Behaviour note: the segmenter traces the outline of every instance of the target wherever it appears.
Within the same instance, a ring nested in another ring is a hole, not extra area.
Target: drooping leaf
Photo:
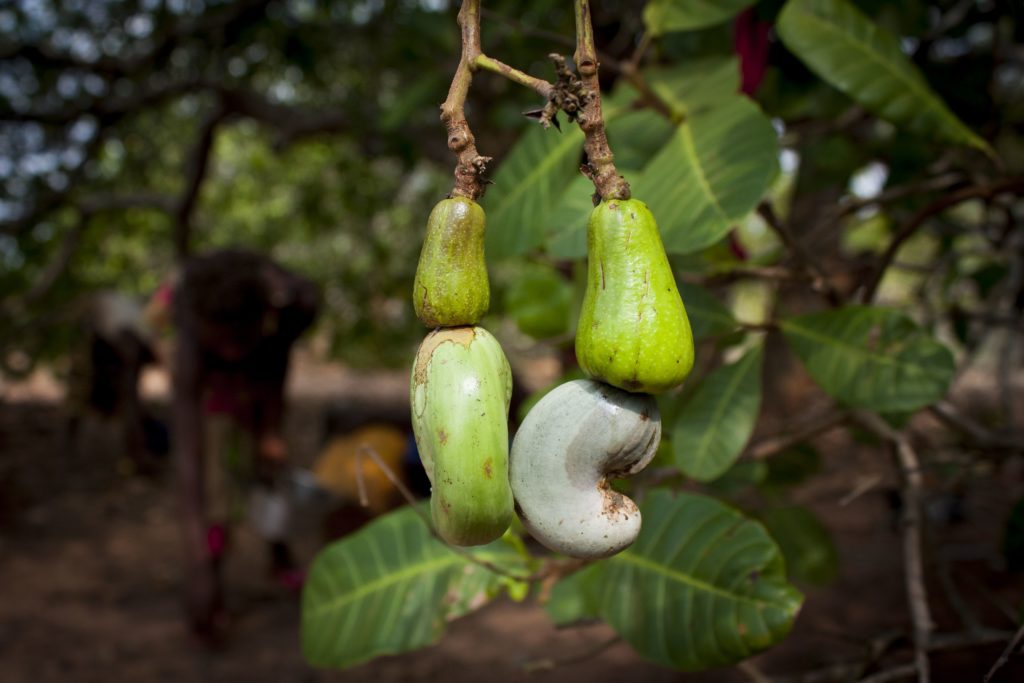
[[[930,404],[945,395],[956,368],[951,352],[904,315],[895,310],[865,306],[849,306],[844,308],[808,314],[783,320],[781,326],[787,341],[813,378],[829,395],[850,406],[884,412],[910,411]]]
[[[350,667],[380,655],[404,652],[426,646],[440,638],[446,622],[475,610],[493,598],[507,579],[471,562],[434,539],[412,508],[406,507],[376,520],[355,534],[329,546],[316,557],[303,593],[302,622],[302,644],[305,657],[312,665],[337,668]],[[469,551],[478,557],[522,574],[523,558],[511,545],[499,541]]]
[[[488,259],[499,259],[525,253],[543,242],[553,210],[559,203],[566,188],[578,174],[583,138],[578,126],[564,126],[561,133],[553,129],[545,130],[538,125],[523,135],[499,167],[482,201],[487,217],[486,251]]]
[[[753,102],[743,96],[734,96],[722,104],[687,117],[663,149],[647,166],[633,188],[633,196],[647,203],[659,224],[666,250],[675,253],[693,252],[717,242],[741,219],[754,208],[769,186],[778,169],[776,133],[769,121]]]
[[[786,581],[783,556],[763,526],[713,499],[693,494],[672,495],[662,490],[650,494],[642,505],[643,527],[635,545],[595,567],[599,614],[643,656],[655,662],[681,670],[693,671],[731,664],[773,645],[787,634],[802,603],[802,594]]]
[[[711,107],[727,103],[736,96],[740,89],[740,76],[738,60],[734,57],[723,57],[718,56],[697,59],[669,67],[652,68],[645,72],[645,76],[651,88],[679,116],[690,115]]]
[[[716,369],[706,378],[678,413],[671,432],[676,464],[686,475],[701,481],[711,481],[726,472],[739,456],[751,435],[760,410],[762,387],[761,388],[762,349],[759,345],[734,363]]]
[[[571,322],[573,295],[571,284],[553,268],[539,264],[531,264],[513,282],[505,292],[504,302],[506,311],[513,319],[522,332],[538,339],[550,338],[565,333],[568,329]]]
[[[791,506],[769,510],[760,517],[778,544],[785,558],[790,577],[794,580],[823,586],[836,578],[839,566],[838,552],[828,531],[811,511],[803,507]]]
[[[644,12],[645,25],[652,36],[670,32],[697,29],[721,23],[731,18],[741,10],[752,4],[755,0],[651,0],[647,5]]]
[[[679,289],[690,323],[694,341],[730,333],[738,327],[738,323],[728,308],[713,295],[699,286],[687,283],[679,283]]]
[[[872,21],[847,0],[788,0],[778,20],[777,28],[783,43],[821,78],[846,94],[875,114],[915,133],[973,146],[991,154],[988,144],[958,118],[935,93],[918,70],[902,51],[898,38]]]

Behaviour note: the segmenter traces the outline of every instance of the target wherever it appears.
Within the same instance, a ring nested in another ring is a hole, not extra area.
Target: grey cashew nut
[[[661,422],[656,402],[652,396],[627,392],[594,380],[575,380],[557,387],[541,399],[529,413],[516,434],[510,455],[510,481],[519,516],[530,534],[548,548],[577,558],[602,558],[619,552],[636,540],[641,524],[640,512],[632,500],[608,487],[607,478],[630,476],[642,470],[654,456],[660,442]]]

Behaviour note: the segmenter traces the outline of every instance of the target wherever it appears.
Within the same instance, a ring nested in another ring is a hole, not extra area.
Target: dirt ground
[[[627,680],[707,682],[845,680],[841,677],[794,677],[843,662],[858,661],[886,635],[894,639],[877,666],[884,668],[909,661],[909,650],[901,636],[909,632],[898,527],[894,522],[891,463],[886,453],[832,436],[821,440],[824,471],[793,492],[793,501],[810,507],[827,526],[839,549],[841,575],[827,587],[804,587],[807,601],[790,638],[774,649],[750,661],[756,668],[683,675],[645,663],[624,643],[606,645],[613,632],[601,624],[559,631],[549,624],[540,606],[502,600],[452,624],[440,643],[419,652],[379,659],[345,672],[316,671],[304,664],[299,651],[299,599],[268,581],[262,547],[243,527],[229,557],[228,580],[231,638],[223,650],[209,653],[192,641],[184,629],[179,601],[180,559],[170,467],[150,479],[128,475],[108,425],[92,423],[77,448],[68,448],[60,436],[64,417],[57,389],[43,382],[31,390],[7,388],[0,401],[0,680],[5,682],[180,681],[310,682],[325,681],[540,681],[584,680],[592,683]],[[1024,581],[1003,571],[998,550],[1006,514],[1022,488],[1019,462],[1008,462],[1002,467],[978,474],[963,489],[962,520],[952,522],[937,514],[929,530],[934,554],[927,558],[933,609],[939,633],[964,632],[956,596],[993,635],[988,645],[945,650],[932,655],[934,682],[979,681],[1001,652],[1024,599]],[[365,375],[333,368],[301,372],[292,381],[288,436],[297,462],[308,466],[317,451],[326,409],[392,412],[405,410],[405,373]],[[1024,664],[1018,656],[993,679],[994,683],[1024,682]],[[307,562],[320,541],[313,523],[299,545]],[[875,483],[851,502],[842,501],[863,482]],[[153,397],[162,391],[159,378],[150,378]],[[952,580],[954,598],[941,580],[943,573]]]

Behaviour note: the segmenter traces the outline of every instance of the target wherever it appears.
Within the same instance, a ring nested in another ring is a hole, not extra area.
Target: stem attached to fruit
[[[458,16],[462,39],[462,51],[460,61],[452,80],[448,95],[441,107],[441,119],[447,129],[449,149],[457,155],[458,161],[455,170],[455,185],[450,195],[467,197],[475,200],[482,194],[484,186],[482,176],[491,158],[479,155],[473,135],[465,116],[464,105],[471,84],[474,61],[481,54],[480,41],[480,0],[464,0]]]
[[[629,184],[618,172],[613,161],[613,154],[608,142],[601,107],[600,86],[598,74],[598,63],[588,0],[574,0],[577,43],[574,59],[578,73],[590,94],[576,118],[585,135],[584,145],[588,161],[583,171],[593,182],[601,200],[629,199],[631,195]]]

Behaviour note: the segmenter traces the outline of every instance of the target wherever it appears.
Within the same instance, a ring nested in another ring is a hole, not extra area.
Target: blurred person
[[[79,303],[76,313],[85,334],[84,343],[73,353],[69,379],[67,401],[69,415],[66,434],[70,447],[77,450],[84,421],[92,415],[114,421],[121,432],[123,447],[128,461],[136,471],[151,472],[155,464],[155,457],[167,454],[168,447],[166,429],[144,408],[139,391],[139,380],[144,367],[157,362],[153,331],[145,319],[141,302],[125,293],[112,290],[101,290],[85,296]]]
[[[186,602],[191,628],[202,637],[217,639],[225,627],[221,566],[228,542],[228,528],[245,506],[258,533],[267,540],[272,572],[289,587],[298,588],[302,579],[285,541],[290,515],[283,482],[287,453],[282,431],[285,383],[292,345],[316,318],[320,295],[315,284],[282,268],[264,255],[241,250],[224,250],[190,258],[168,284],[157,291],[149,311],[152,320],[164,319],[173,323],[173,446],[177,466],[186,564]]]

